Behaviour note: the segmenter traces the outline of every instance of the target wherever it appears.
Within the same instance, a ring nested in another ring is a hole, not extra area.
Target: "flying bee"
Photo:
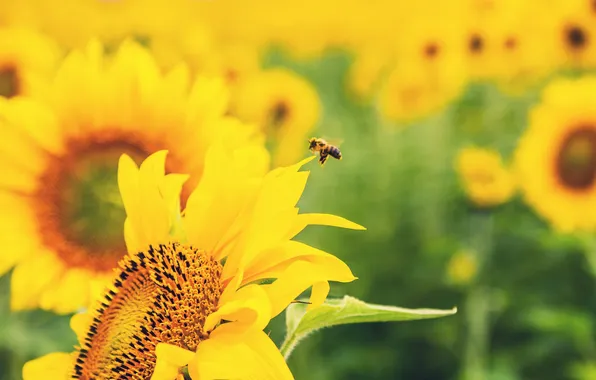
[[[309,150],[314,153],[319,152],[320,157],[318,162],[323,166],[329,156],[339,160],[343,158],[340,149],[336,146],[329,143],[324,139],[314,137],[309,140]]]

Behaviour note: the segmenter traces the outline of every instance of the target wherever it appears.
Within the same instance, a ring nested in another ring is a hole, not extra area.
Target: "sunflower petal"
[[[299,214],[293,227],[289,234],[288,238],[293,238],[305,228],[309,225],[317,225],[337,227],[356,230],[366,230],[366,228],[339,216],[329,214],[311,213]]]
[[[93,318],[92,314],[86,312],[81,313],[77,313],[72,316],[70,320],[70,327],[75,333],[77,337],[79,344],[82,344],[89,328],[92,324]]]
[[[129,221],[125,223],[125,232],[127,232],[127,243],[129,240],[142,247],[147,241],[145,233],[142,227],[142,212],[138,197],[139,189],[139,170],[132,158],[127,155],[122,155],[119,160],[118,169],[118,184],[124,207]],[[134,252],[138,247],[132,248],[128,246],[129,251]]]
[[[187,365],[193,358],[195,354],[194,352],[172,345],[163,343],[158,343],[155,352],[157,359],[154,371],[151,377],[151,380],[175,380],[179,373],[179,369]]]
[[[32,308],[37,306],[43,291],[54,281],[58,279],[64,270],[63,265],[52,253],[46,252],[45,253],[28,258],[15,267],[11,279],[11,310],[23,310]]]
[[[212,331],[211,337],[199,344],[195,358],[189,365],[189,373],[192,379],[225,379],[258,380],[292,380],[293,376],[276,346],[263,331],[252,331],[240,336],[228,330],[225,324]]]
[[[262,285],[262,287],[267,293],[271,302],[272,308],[272,317],[276,316],[282,311],[297,297],[305,290],[309,287],[318,284],[312,298],[316,302],[320,302],[323,294],[327,287],[321,284],[322,282],[333,281],[350,282],[357,278],[350,276],[346,276],[345,268],[328,266],[321,266],[311,263],[299,261],[292,264],[284,271],[280,274],[278,279],[270,285]]]
[[[265,278],[277,278],[293,263],[299,261],[312,263],[314,265],[331,269],[335,274],[336,281],[352,281],[354,278],[348,266],[335,256],[300,242],[294,241],[285,241],[276,247],[262,252],[250,265],[246,267],[242,283],[246,283]]]
[[[24,380],[52,379],[59,380],[65,380],[70,378],[70,373],[73,366],[73,359],[70,353],[51,353],[44,356],[28,362],[24,365],[22,373]]]
[[[165,163],[168,152],[163,150],[150,155],[141,165],[139,171],[139,186],[141,202],[145,207],[142,210],[143,214],[142,221],[146,237],[153,243],[157,242],[161,242],[168,236],[169,230],[169,215],[165,200],[159,190],[160,183],[162,182],[165,175]]]
[[[208,331],[214,328],[217,324],[223,320],[232,322],[227,324],[230,328],[234,328],[238,333],[249,329],[263,330],[269,322],[271,317],[271,306],[267,295],[259,285],[252,284],[240,289],[226,301],[220,304],[218,310],[208,316],[205,322],[204,329]]]

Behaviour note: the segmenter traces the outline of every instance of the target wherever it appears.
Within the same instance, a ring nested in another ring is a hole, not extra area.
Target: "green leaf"
[[[377,322],[395,322],[437,318],[452,315],[458,312],[456,308],[449,310],[425,309],[411,309],[367,303],[346,295],[343,299],[328,299],[324,304],[310,311],[306,311],[307,305],[299,303],[290,304],[286,311],[286,338],[279,349],[287,360],[292,351],[301,340],[311,333],[322,328],[346,324]]]

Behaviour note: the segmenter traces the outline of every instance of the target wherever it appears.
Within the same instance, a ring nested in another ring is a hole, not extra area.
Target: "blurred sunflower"
[[[187,176],[179,174],[165,175],[166,151],[153,154],[138,168],[131,158],[125,155],[120,159],[118,181],[127,215],[125,230],[128,253],[121,262],[112,283],[92,313],[75,315],[70,323],[78,336],[80,347],[73,353],[54,353],[28,363],[23,370],[24,380],[46,378],[50,372],[57,378],[106,379],[117,373],[119,378],[175,380],[186,365],[192,379],[293,379],[282,356],[263,330],[272,318],[284,310],[293,299],[312,286],[311,307],[316,307],[324,301],[329,290],[328,281],[350,282],[355,279],[347,265],[335,256],[290,239],[310,224],[321,224],[348,228],[364,229],[358,225],[336,216],[323,214],[298,214],[295,206],[306,184],[308,173],[297,171],[311,158],[289,167],[280,168],[265,174],[260,163],[268,154],[263,148],[231,149],[215,145],[207,153],[205,174],[199,185],[191,195],[183,219],[180,215],[180,189]],[[259,285],[255,280],[274,279],[273,284]],[[177,231],[178,238],[169,237],[172,230]]]
[[[467,195],[474,204],[479,207],[492,207],[503,203],[509,200],[514,193],[516,186],[512,175],[507,168],[504,167],[501,157],[498,152],[486,149],[476,148],[465,148],[460,151],[457,157],[456,166],[460,179]]]
[[[583,68],[593,68],[596,64],[596,26],[594,19],[591,1],[581,0],[551,1],[547,4],[538,0],[532,0],[534,9],[548,7],[549,11],[544,13],[544,17],[538,18],[537,24],[542,36],[542,41],[553,41],[549,44],[542,44],[551,47],[547,53],[548,60],[562,67]]]
[[[426,1],[419,4],[409,4],[409,14],[426,14],[422,22],[417,18],[412,18],[402,27],[409,32],[399,36],[396,49],[396,65],[392,70],[381,92],[380,109],[387,118],[396,121],[410,121],[440,110],[461,93],[466,81],[466,77],[461,45],[464,31],[460,24],[454,24],[444,21],[461,16],[460,8],[448,6],[444,8],[439,4],[429,5]],[[433,14],[421,13],[424,6],[432,6]]]
[[[238,94],[231,112],[242,120],[260,125],[273,146],[273,158],[275,166],[282,166],[295,161],[303,155],[306,141],[319,119],[321,110],[320,102],[316,91],[308,81],[292,71],[279,68],[264,71],[247,79],[246,83],[238,89]]]
[[[584,230],[593,231],[596,227],[596,216],[591,211],[596,205],[596,101],[593,95],[596,90],[596,77],[589,76],[576,80],[560,79],[552,82],[545,88],[541,103],[531,111],[528,128],[520,140],[515,158],[519,181],[527,203],[556,228],[562,231]]]
[[[17,264],[12,276],[11,307],[15,310],[39,307],[61,313],[71,312],[87,305],[92,297],[99,292],[123,253],[124,247],[121,225],[124,219],[124,212],[116,186],[117,157],[124,152],[138,160],[159,149],[176,148],[169,162],[168,170],[183,170],[194,175],[183,192],[183,203],[189,191],[201,177],[206,149],[213,143],[224,141],[229,150],[240,146],[261,145],[265,142],[256,130],[230,118],[223,117],[226,107],[226,91],[221,80],[199,78],[192,84],[188,79],[188,72],[182,65],[162,76],[158,67],[147,51],[134,43],[125,41],[113,57],[104,57],[99,43],[90,43],[85,51],[73,51],[61,65],[53,82],[35,91],[44,101],[18,98],[0,102],[0,114],[4,137],[0,143],[0,156],[3,162],[0,183],[0,202],[4,210],[1,219],[4,230],[1,239],[7,250],[0,258],[0,274]]]
[[[447,276],[452,283],[458,285],[466,285],[473,281],[477,274],[478,270],[478,265],[476,256],[472,251],[466,250],[460,250],[455,253],[448,262],[447,269]]]
[[[115,43],[131,36],[157,36],[185,26],[192,20],[188,1],[176,0],[169,1],[157,0],[98,1],[62,0],[58,8],[53,3],[43,0],[29,0],[22,3],[29,3],[33,19],[36,26],[66,46],[73,48],[83,48],[90,38],[99,38],[105,42]]]
[[[30,94],[30,89],[34,82],[52,74],[56,67],[61,53],[56,44],[46,37],[31,30],[18,28],[0,28],[0,96],[9,97]]]
[[[381,80],[387,69],[392,66],[393,58],[386,48],[376,47],[365,47],[357,51],[355,59],[348,74],[347,84],[350,91],[354,93],[359,100],[371,100],[377,92]]]
[[[552,63],[544,59],[546,52],[543,41],[544,36],[540,32],[540,28],[526,21],[532,16],[535,9],[533,2],[521,2],[513,0],[508,0],[495,3],[489,6],[480,7],[478,3],[475,7],[470,7],[470,14],[466,17],[467,23],[467,28],[465,52],[468,69],[472,79],[496,81],[504,89],[516,92],[534,83],[549,72],[552,68]]]

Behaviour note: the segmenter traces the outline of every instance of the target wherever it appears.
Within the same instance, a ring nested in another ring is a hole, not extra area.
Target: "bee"
[[[314,153],[319,152],[320,157],[319,162],[322,166],[326,161],[329,155],[330,156],[336,159],[341,160],[342,156],[341,152],[338,147],[327,142],[325,139],[314,137],[308,140],[309,144],[309,150]]]

